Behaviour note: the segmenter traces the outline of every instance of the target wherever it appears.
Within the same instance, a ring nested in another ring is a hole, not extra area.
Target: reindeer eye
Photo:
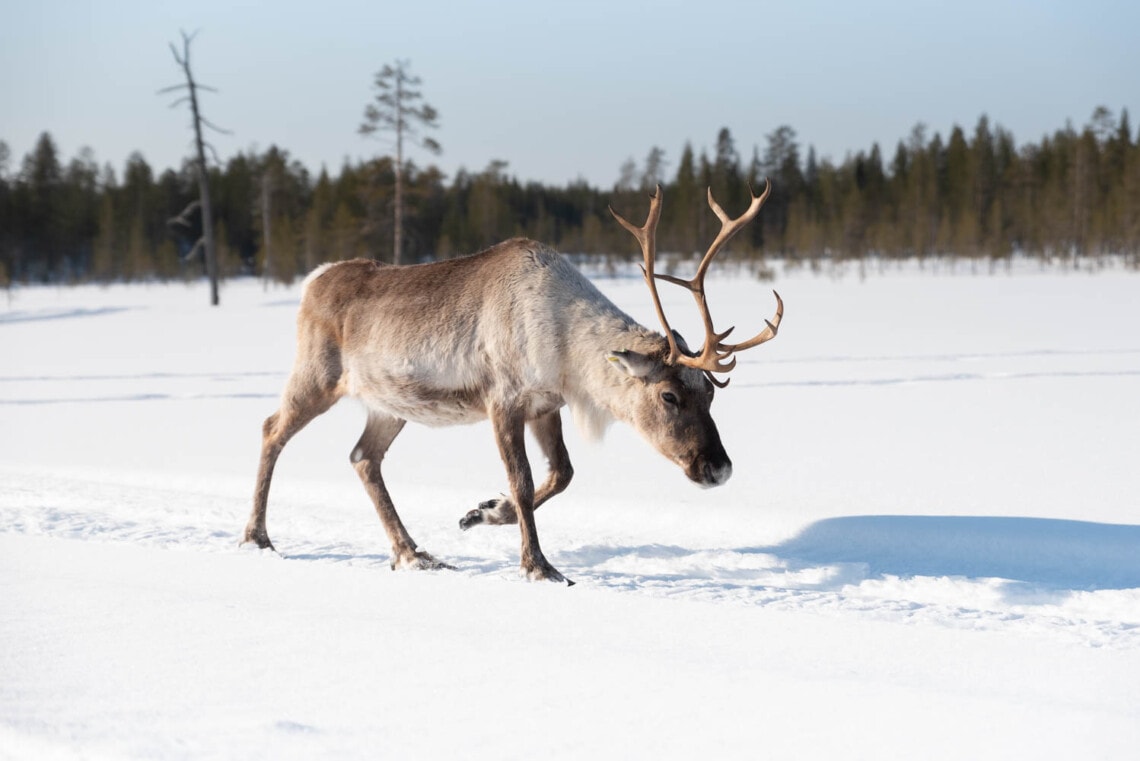
[[[668,404],[675,406],[679,405],[679,401],[676,395],[671,392],[667,391],[662,393],[661,398]]]

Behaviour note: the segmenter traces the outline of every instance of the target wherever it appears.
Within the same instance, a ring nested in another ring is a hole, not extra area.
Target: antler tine
[[[654,272],[655,256],[655,234],[660,215],[663,192],[658,184],[655,193],[651,196],[650,207],[645,224],[641,228],[633,225],[616,212],[612,207],[608,207],[611,213],[620,224],[635,237],[642,249],[644,263],[643,273],[650,291],[658,317],[669,345],[670,353],[666,361],[667,365],[675,363],[680,356],[680,351],[662,306],[656,285],[657,276]]]
[[[772,339],[777,335],[779,326],[783,315],[783,302],[777,291],[772,291],[777,301],[777,309],[774,317],[771,321],[765,320],[767,327],[751,339],[738,344],[728,344],[718,343],[718,349],[724,352],[733,353],[753,347]]]
[[[620,224],[636,238],[643,248],[643,254],[647,259],[648,264],[652,264],[652,260],[655,255],[655,230],[659,220],[662,196],[660,185],[656,185],[656,192],[650,196],[650,208],[645,225],[639,228],[628,221],[614,210],[611,206],[607,206],[610,212]]]
[[[722,224],[721,230],[716,237],[698,267],[697,273],[693,280],[703,282],[704,276],[713,259],[724,245],[741,229],[754,219],[769,196],[771,189],[771,182],[765,177],[765,189],[758,197],[749,186],[751,201],[749,208],[739,217],[734,220],[730,218],[720,205],[716,201],[713,196],[711,187],[708,188],[708,203]]]

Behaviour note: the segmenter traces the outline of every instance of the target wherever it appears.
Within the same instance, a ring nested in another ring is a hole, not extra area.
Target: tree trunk
[[[214,307],[219,304],[218,272],[214,242],[212,211],[202,129],[197,97],[197,89],[194,83],[187,58],[184,68],[190,85],[189,89],[194,122],[196,153],[196,166],[201,204],[205,257],[207,274],[210,284],[210,302]]]
[[[193,35],[188,36],[183,31],[183,54],[180,56],[175,48],[171,46],[175,59],[182,67],[186,76],[188,93],[191,106],[194,126],[196,154],[195,163],[200,195],[206,268],[210,284],[210,295],[211,305],[215,306],[219,304],[218,268],[215,248],[212,212],[205,152],[205,143],[202,136],[203,119],[200,114],[198,100],[198,87],[193,78],[190,63],[189,45]]]
[[[264,250],[263,269],[263,289],[267,291],[272,274],[272,259],[270,213],[270,181],[268,167],[262,175],[262,197],[261,201],[263,245]]]
[[[403,138],[403,115],[401,110],[402,98],[402,78],[399,74],[396,78],[397,96],[396,137],[395,191],[393,264],[401,265],[402,245],[403,209],[403,152],[402,148]]]
[[[402,237],[403,215],[403,187],[402,152],[398,147],[397,154],[397,162],[395,170],[395,191],[393,264],[401,265]]]

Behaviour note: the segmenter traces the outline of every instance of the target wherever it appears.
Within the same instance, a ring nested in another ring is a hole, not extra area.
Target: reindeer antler
[[[655,259],[655,240],[656,228],[659,221],[663,194],[658,184],[654,193],[650,198],[650,207],[645,224],[641,227],[636,227],[621,216],[612,207],[608,208],[617,221],[636,238],[642,249],[644,263],[642,269],[654,303],[657,313],[670,347],[670,353],[665,364],[673,364],[682,356],[662,307],[656,285],[654,269]]]
[[[708,191],[708,203],[722,223],[721,229],[701,261],[694,277],[690,280],[654,273],[655,234],[660,215],[662,193],[659,185],[651,199],[650,209],[645,225],[639,228],[634,226],[610,208],[611,213],[638,241],[641,246],[644,260],[643,273],[650,290],[657,313],[670,347],[666,364],[679,364],[704,371],[711,382],[722,388],[728,384],[728,380],[719,381],[712,373],[729,373],[736,365],[735,353],[758,345],[776,336],[783,313],[783,303],[776,291],[777,311],[772,321],[766,320],[766,328],[749,340],[736,344],[724,344],[734,327],[718,334],[714,328],[704,289],[704,280],[712,261],[727,241],[755,218],[771,191],[771,184],[766,180],[765,191],[757,197],[750,187],[751,205],[739,218],[731,219],[714,199],[710,187]],[[693,295],[701,314],[705,331],[705,342],[700,352],[694,356],[685,355],[680,352],[662,307],[656,285],[657,278],[687,288]]]

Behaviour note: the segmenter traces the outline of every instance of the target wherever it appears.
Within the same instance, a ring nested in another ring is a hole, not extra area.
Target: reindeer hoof
[[[406,553],[394,556],[389,566],[394,570],[455,570],[454,566],[442,562],[425,552],[417,551],[413,553]]]
[[[482,524],[495,525],[516,524],[518,520],[514,505],[507,498],[503,497],[482,501],[477,508],[468,512],[459,522],[460,528],[465,531],[473,526]]]
[[[549,581],[568,584],[566,586],[573,586],[574,582],[566,578],[547,561],[543,560],[530,564],[529,568],[525,563],[520,569],[520,574],[531,581]]]
[[[482,506],[469,511],[459,521],[459,526],[461,530],[466,531],[472,527],[483,523],[484,521]]]
[[[260,549],[267,549],[276,552],[275,548],[268,537],[267,533],[254,531],[248,529],[243,533],[243,538],[239,543],[239,547],[253,542]]]

